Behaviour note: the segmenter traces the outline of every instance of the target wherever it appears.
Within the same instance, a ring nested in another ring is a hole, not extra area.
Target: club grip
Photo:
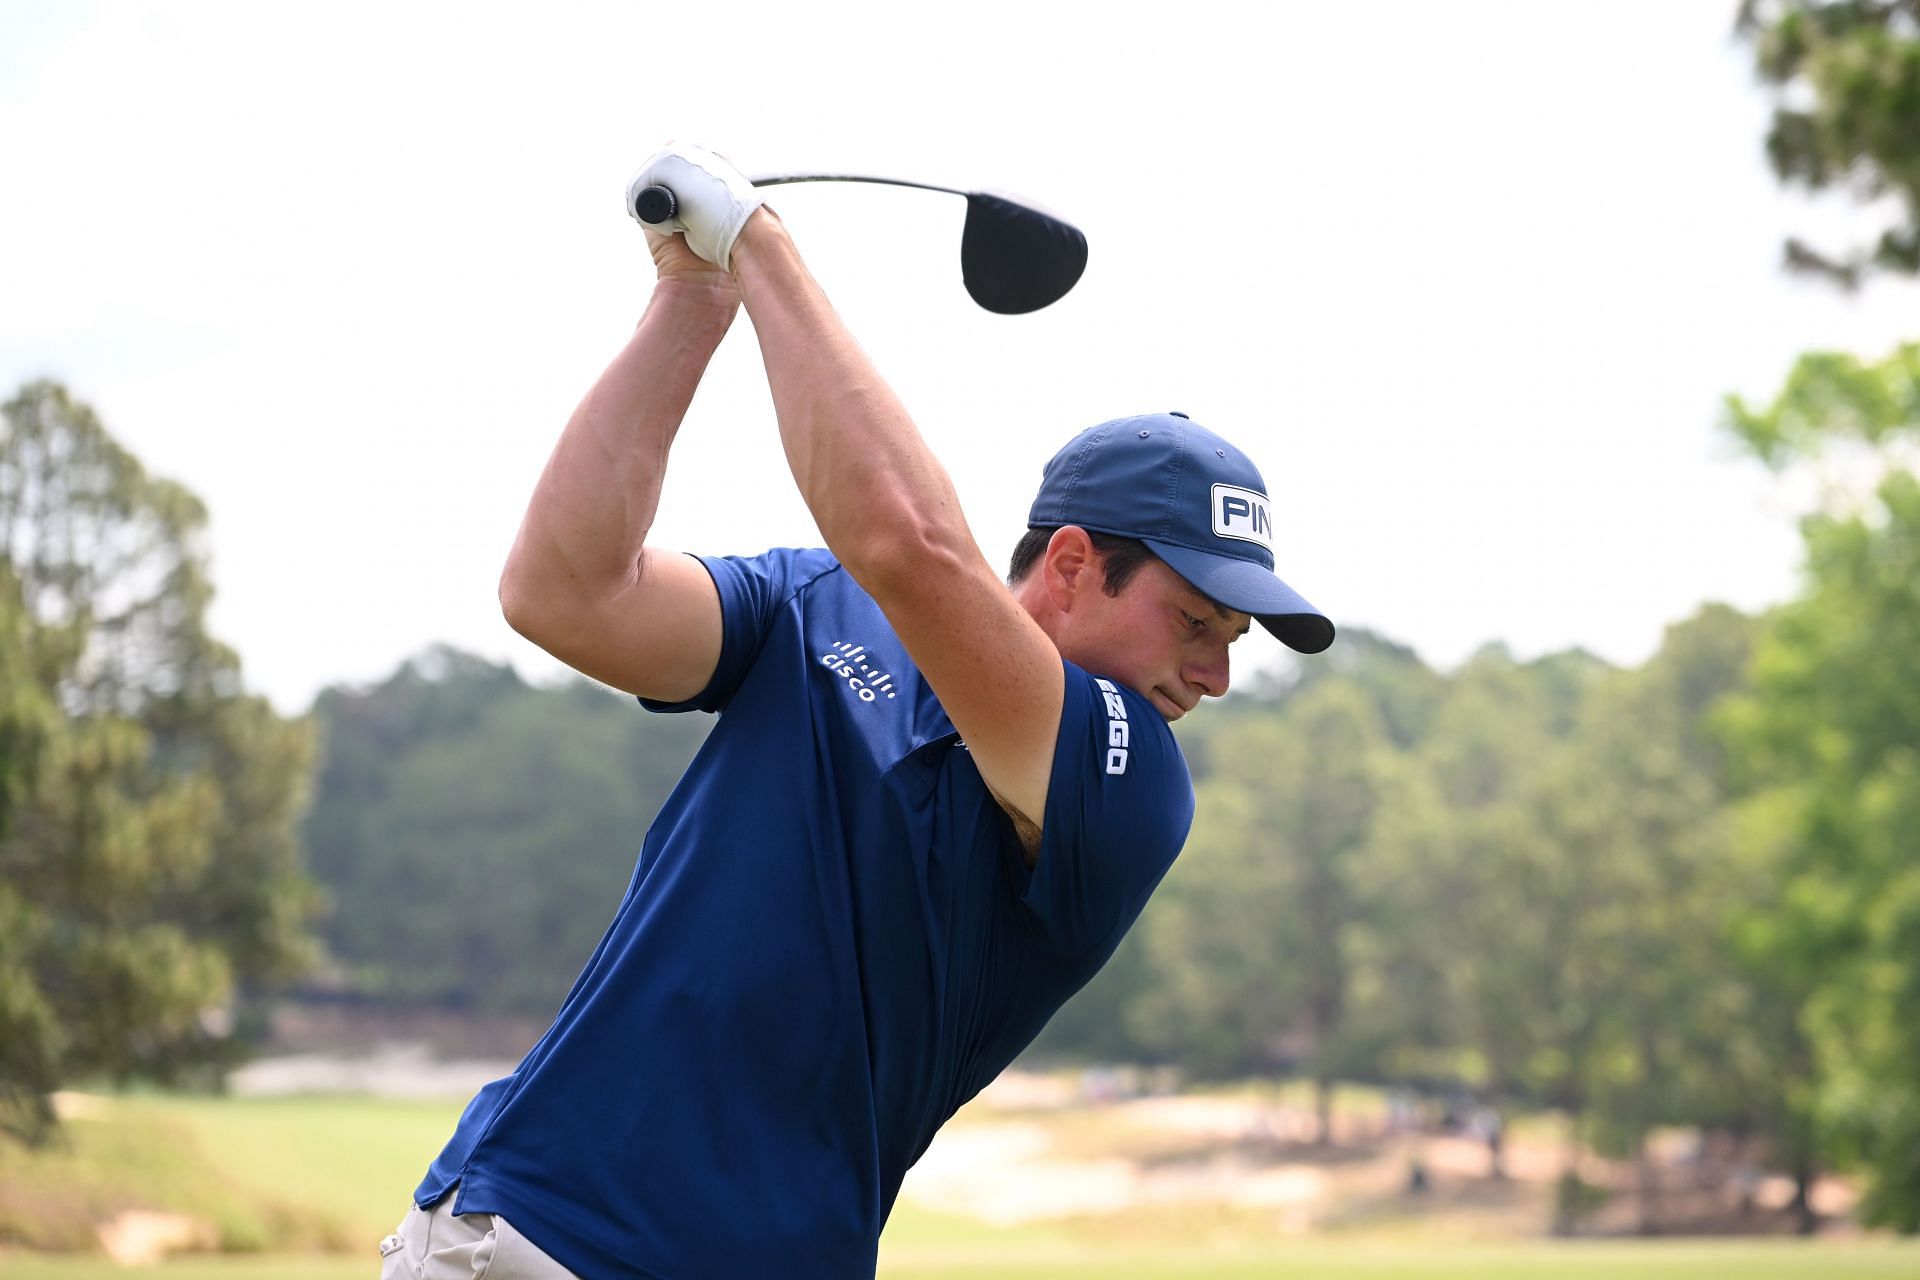
[[[635,212],[639,220],[650,225],[658,225],[674,217],[677,211],[677,201],[673,192],[667,186],[655,184],[647,186],[637,193],[634,200]]]

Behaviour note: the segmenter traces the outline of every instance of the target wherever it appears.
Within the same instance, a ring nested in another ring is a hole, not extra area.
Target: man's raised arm
[[[977,547],[948,475],[807,271],[783,224],[764,208],[751,216],[732,248],[732,266],[760,343],[789,466],[830,550],[882,609],[966,742],[984,780],[1015,820],[1032,855],[1043,816],[1063,697],[1063,669],[1055,645],[1013,597]]]
[[[499,582],[503,612],[514,629],[580,672],[627,692],[668,701],[689,699],[706,686],[720,655],[721,618],[717,592],[704,567],[687,557],[650,547],[645,542],[656,512],[668,451],[701,377],[739,307],[734,279],[695,256],[679,237],[649,236],[660,279],[634,335],[576,408],[540,478]]]

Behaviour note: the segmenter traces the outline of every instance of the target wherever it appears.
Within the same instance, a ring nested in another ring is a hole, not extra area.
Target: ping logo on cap
[[[1216,536],[1253,542],[1272,552],[1272,531],[1268,498],[1258,491],[1238,486],[1216,483],[1211,488],[1211,511],[1212,531]]]

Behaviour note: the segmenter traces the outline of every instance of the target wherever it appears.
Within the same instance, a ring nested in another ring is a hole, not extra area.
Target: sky
[[[1340,624],[1379,630],[1446,668],[1495,640],[1524,658],[1574,646],[1632,665],[1706,600],[1757,610],[1796,591],[1805,485],[1746,460],[1721,427],[1725,394],[1766,399],[1805,349],[1883,353],[1913,332],[1920,288],[1883,282],[1851,298],[1778,269],[1784,235],[1836,245],[1871,231],[1870,214],[1778,189],[1761,149],[1771,104],[1731,32],[1733,0],[1224,5],[630,5],[90,3],[0,0],[0,392],[42,375],[62,379],[151,470],[186,484],[210,507],[215,633],[240,652],[248,685],[293,713],[326,684],[375,682],[428,645],[448,642],[546,679],[560,670],[501,621],[494,585],[535,479],[568,413],[642,313],[652,277],[643,237],[619,206],[627,176],[667,139],[700,140],[752,172],[865,172],[1026,195],[1084,229],[1091,247],[1086,277],[1060,304],[1021,318],[979,310],[959,284],[960,199],[863,185],[784,188],[772,197],[818,277],[953,475],[978,541],[998,565],[1019,536],[1043,463],[1075,430],[1112,417],[1176,408],[1246,448],[1269,482],[1280,573]],[[750,326],[742,318],[713,363],[676,444],[653,539],[662,546],[724,554],[818,541],[782,460]],[[1286,661],[1257,628],[1237,656],[1236,677]]]

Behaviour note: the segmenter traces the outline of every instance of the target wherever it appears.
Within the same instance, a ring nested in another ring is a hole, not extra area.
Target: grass
[[[11,1280],[129,1280],[130,1276],[152,1275],[157,1280],[373,1280],[380,1268],[374,1250],[368,1249],[364,1255],[350,1257],[341,1255],[285,1257],[234,1256],[175,1259],[155,1268],[126,1269],[100,1257],[68,1257],[0,1254],[0,1274]]]
[[[460,1102],[296,1097],[264,1099],[156,1098],[140,1100],[134,1107],[192,1133],[209,1160],[228,1183],[251,1195],[292,1198],[336,1225],[351,1242],[377,1241],[395,1228],[427,1163],[452,1132],[462,1106]]]
[[[1200,1249],[1167,1248],[1033,1258],[1008,1255],[987,1247],[949,1260],[904,1258],[882,1268],[885,1280],[1185,1280],[1252,1280],[1256,1277],[1301,1280],[1531,1280],[1691,1280],[1738,1275],[1743,1280],[1804,1277],[1808,1280],[1859,1280],[1920,1275],[1920,1247],[1885,1244],[1703,1242],[1687,1243],[1526,1243],[1449,1248],[1303,1242],[1219,1254]]]
[[[1920,1274],[1920,1246],[1879,1242],[1528,1243],[1449,1249],[1306,1243],[1225,1254],[1178,1248],[1119,1252],[1091,1246],[1012,1247],[993,1241],[934,1250],[883,1251],[881,1280],[1272,1280],[1625,1280],[1695,1280],[1739,1275],[1742,1280],[1908,1280]],[[160,1280],[371,1280],[378,1265],[370,1248],[361,1256],[312,1258],[250,1257],[179,1259],[148,1272]],[[126,1280],[129,1272],[97,1257],[0,1256],[0,1272],[10,1280]]]
[[[451,1130],[459,1105],[359,1099],[227,1099],[130,1096],[88,1100],[83,1110],[67,1119],[56,1145],[34,1154],[0,1143],[0,1240],[42,1249],[85,1249],[94,1246],[94,1225],[127,1208],[144,1208],[180,1213],[211,1223],[220,1248],[233,1253],[277,1248],[344,1250],[385,1235],[399,1219],[425,1160]]]
[[[295,1197],[246,1187],[226,1178],[191,1124],[149,1108],[114,1103],[69,1119],[55,1143],[31,1154],[10,1143],[0,1143],[0,1240],[42,1249],[89,1249],[96,1245],[95,1225],[131,1208],[180,1213],[207,1225],[210,1243],[229,1251],[259,1250],[278,1240],[303,1248],[338,1247],[346,1242],[336,1223],[299,1205]]]
[[[331,1098],[249,1099],[130,1097],[103,1100],[90,1115],[71,1119],[63,1148],[31,1157],[0,1145],[0,1239],[84,1251],[95,1223],[126,1206],[171,1209],[213,1223],[230,1254],[173,1259],[150,1273],[165,1280],[370,1280],[377,1270],[374,1242],[392,1228],[425,1161],[452,1128],[459,1104]],[[1282,1276],[1292,1280],[1448,1280],[1471,1277],[1493,1280],[1660,1280],[1738,1275],[1744,1280],[1795,1277],[1846,1280],[1920,1276],[1920,1244],[1875,1239],[1575,1242],[1452,1240],[1447,1238],[1289,1237],[1226,1216],[1150,1213],[1003,1229],[902,1203],[882,1242],[884,1280],[1226,1280]],[[0,1252],[0,1276],[8,1280],[123,1280],[128,1273],[97,1253]],[[1074,1142],[1092,1142],[1096,1125],[1068,1118]]]

